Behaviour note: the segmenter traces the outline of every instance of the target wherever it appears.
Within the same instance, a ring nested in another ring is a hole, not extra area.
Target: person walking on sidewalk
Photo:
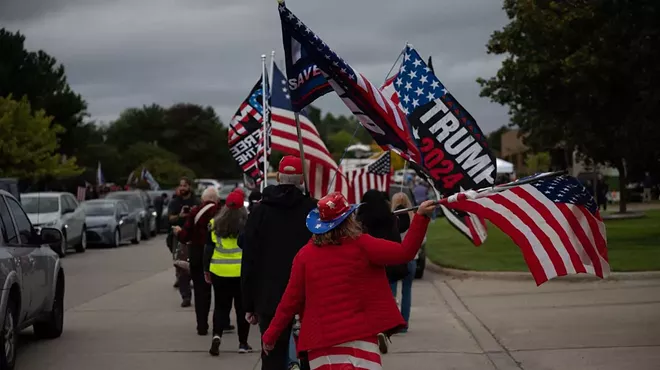
[[[168,210],[169,220],[172,227],[178,226],[182,227],[192,208],[200,203],[191,191],[191,181],[187,178],[182,176],[177,190],[178,196],[172,199],[168,206]],[[181,307],[191,307],[191,302],[192,294],[190,282],[191,280],[190,273],[181,267],[175,267],[176,281],[176,286],[178,287],[182,300]],[[184,243],[178,242],[174,237],[173,244],[174,249],[173,254],[175,260],[187,260],[188,250],[188,245]]]
[[[354,214],[359,205],[350,205],[341,193],[332,193],[319,200],[317,208],[309,213],[305,225],[314,235],[295,257],[290,280],[274,317],[262,338],[264,353],[272,353],[282,332],[286,331],[295,313],[301,313],[302,320],[297,351],[307,351],[311,369],[365,369],[376,370],[382,368],[380,354],[377,347],[377,334],[398,331],[406,325],[398,309],[390,289],[384,266],[405,263],[413,258],[421,246],[435,204],[431,200],[422,203],[403,242],[398,243],[376,238],[361,231],[361,227]]]
[[[263,335],[271,321],[288,283],[293,260],[297,253],[309,240],[312,235],[305,226],[305,220],[309,212],[316,207],[316,201],[302,192],[303,175],[301,158],[286,155],[280,162],[277,177],[278,185],[265,187],[260,205],[252,208],[244,234],[243,267],[241,275],[242,281],[244,305],[249,320],[254,324],[258,324]],[[262,353],[262,370],[286,370],[288,361],[288,352],[293,321],[293,315],[274,341],[274,347],[268,357]]]
[[[404,319],[407,323],[406,327],[400,331],[406,334],[410,321],[410,315],[412,303],[412,288],[417,268],[417,254],[415,258],[408,262],[407,267],[407,275],[399,279],[394,279],[390,278],[390,287],[395,298],[397,297],[398,283],[401,280],[401,312]],[[400,192],[393,195],[391,207],[393,211],[412,208],[412,202],[405,193]],[[410,226],[411,221],[414,215],[413,211],[401,214],[397,218],[398,231],[403,240]]]
[[[247,211],[244,206],[244,193],[240,190],[236,190],[228,195],[224,206],[216,217],[209,222],[208,240],[204,252],[205,281],[212,284],[215,298],[215,305],[213,315],[213,335],[211,347],[209,353],[213,356],[218,356],[223,332],[229,315],[231,311],[233,301],[237,319],[239,346],[239,353],[247,353],[252,351],[252,347],[248,343],[250,325],[246,320],[242,302],[241,281],[241,267],[242,251],[238,246],[238,237],[243,229],[247,220]]]
[[[210,284],[206,283],[204,276],[203,256],[206,243],[208,239],[208,226],[210,221],[217,215],[219,208],[217,203],[219,198],[218,193],[215,187],[207,187],[202,194],[202,204],[194,207],[187,218],[183,227],[175,226],[173,232],[181,243],[189,244],[189,259],[190,273],[194,286],[194,295],[197,330],[198,335],[208,335],[208,318],[210,309],[212,289]],[[229,324],[229,314],[225,331],[236,329]]]

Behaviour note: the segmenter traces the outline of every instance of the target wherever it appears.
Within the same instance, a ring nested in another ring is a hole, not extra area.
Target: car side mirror
[[[72,213],[76,210],[69,208],[64,209],[62,211],[63,216],[65,214]]]
[[[53,228],[42,228],[40,231],[40,235],[41,243],[49,245],[51,249],[55,250],[59,250],[61,247],[63,239],[63,234],[59,229]]]

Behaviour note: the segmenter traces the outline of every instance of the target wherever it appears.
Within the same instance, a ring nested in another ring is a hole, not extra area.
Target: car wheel
[[[3,321],[2,330],[0,334],[0,347],[2,350],[0,353],[0,368],[10,370],[14,368],[16,357],[17,336],[16,313],[15,315],[16,306],[12,299],[9,298]]]
[[[34,332],[36,337],[43,339],[54,339],[60,337],[63,331],[64,311],[64,285],[62,280],[58,280],[53,305],[45,321],[39,321],[34,324]]]
[[[87,243],[86,228],[87,227],[83,226],[81,238],[80,242],[75,248],[77,253],[83,253],[85,252],[87,248]]]
[[[141,240],[141,231],[138,225],[137,227],[136,225],[134,237],[131,241],[132,244],[139,244]]]
[[[149,239],[150,235],[149,226],[143,224],[141,228],[142,239],[147,240]]]
[[[65,231],[62,231],[63,236],[62,243],[61,242],[60,250],[56,251],[54,251],[58,254],[60,258],[64,258],[65,257],[67,253],[68,243],[67,235]]]
[[[113,241],[112,246],[113,248],[117,248],[120,246],[121,240],[120,230],[118,228],[114,230],[113,237]]]

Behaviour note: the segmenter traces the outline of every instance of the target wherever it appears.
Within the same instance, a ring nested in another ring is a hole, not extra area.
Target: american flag
[[[321,138],[315,126],[303,112],[299,116],[306,162],[308,170],[308,182],[310,193],[314,198],[319,199],[330,192],[338,191],[347,195],[348,184],[345,178],[341,174],[337,174],[338,167]],[[271,143],[273,149],[287,154],[300,156],[295,118],[291,102],[291,98],[286,79],[277,66],[273,67],[273,89],[271,93],[271,124],[272,128]]]
[[[347,200],[351,203],[359,203],[364,193],[371,189],[374,189],[385,192],[389,191],[391,176],[391,156],[389,151],[382,154],[373,162],[365,167],[351,170],[344,171],[352,190],[348,194]]]
[[[264,177],[263,172],[263,135],[262,127],[264,120],[263,114],[264,108],[262,105],[262,83],[260,78],[251,90],[249,95],[242,103],[232,119],[230,123],[228,135],[228,144],[232,155],[245,174],[249,176],[256,184],[260,184]],[[266,115],[268,115],[267,106],[266,108]]]
[[[534,176],[540,179],[527,178],[502,186],[494,187],[482,192],[469,191],[456,194],[440,201],[446,207],[472,213],[489,220],[510,237],[520,248],[530,271],[538,285],[558,276],[582,273],[588,273],[605,279],[610,273],[607,252],[606,231],[596,203],[592,197],[576,178],[568,176],[548,178],[546,173]]]
[[[329,48],[327,44],[299,19],[281,1],[279,8],[284,38],[290,37],[296,40],[305,51],[307,56],[315,63],[328,82],[359,121],[369,132],[376,142],[385,150],[393,150],[399,154],[405,159],[421,163],[421,154],[414,140],[405,115],[392,101],[387,98],[368,80],[348,65],[345,61]],[[285,44],[285,56],[290,57],[293,51],[287,49]]]

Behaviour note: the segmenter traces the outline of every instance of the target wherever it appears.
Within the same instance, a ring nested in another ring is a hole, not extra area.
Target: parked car
[[[85,253],[87,246],[85,216],[84,212],[75,197],[71,193],[48,192],[43,192],[39,193],[26,193],[21,195],[21,202],[24,209],[33,225],[38,228],[47,227],[51,227],[59,229],[65,237],[61,247],[56,250],[60,257],[65,257],[68,248],[73,247],[79,253]]]
[[[98,199],[96,200],[91,200],[81,203],[86,215],[87,235],[88,243],[98,245],[105,245],[117,248],[124,242],[130,241],[134,244],[138,244],[141,240],[141,231],[139,225],[139,212],[135,210],[131,212],[126,202],[118,199]]]
[[[29,326],[33,326],[35,336],[39,338],[58,338],[63,330],[65,277],[59,256],[55,251],[63,244],[64,236],[59,228],[44,227],[37,231],[16,198],[6,191],[0,189],[0,283],[2,287],[0,294],[0,313],[2,317],[2,325],[0,333],[0,369],[13,369],[15,365],[18,333]]]
[[[219,190],[223,187],[223,184],[219,181],[215,179],[195,179],[193,181],[195,185],[194,189],[197,193],[202,194],[203,190],[210,186],[212,186]]]
[[[421,279],[424,274],[426,263],[426,243],[427,239],[425,235],[423,240],[422,245],[416,256],[417,264],[415,275],[415,279]],[[402,192],[406,194],[411,201],[414,207],[417,205],[412,191],[409,187],[405,186],[392,185],[390,188],[390,200],[397,192]]]
[[[151,198],[154,205],[155,210],[155,202],[154,200],[158,197],[162,196],[163,193],[167,194],[167,197],[163,203],[163,207],[161,212],[160,221],[160,228],[159,232],[168,232],[169,228],[168,210],[169,202],[175,194],[175,190],[159,190],[155,191],[148,191],[148,193]]]
[[[129,205],[129,212],[137,211],[139,215],[138,220],[140,228],[142,232],[141,237],[145,240],[156,234],[156,225],[155,220],[156,214],[155,209],[151,200],[147,193],[141,190],[134,190],[132,191],[121,191],[108,193],[104,199],[118,199],[123,200]]]

